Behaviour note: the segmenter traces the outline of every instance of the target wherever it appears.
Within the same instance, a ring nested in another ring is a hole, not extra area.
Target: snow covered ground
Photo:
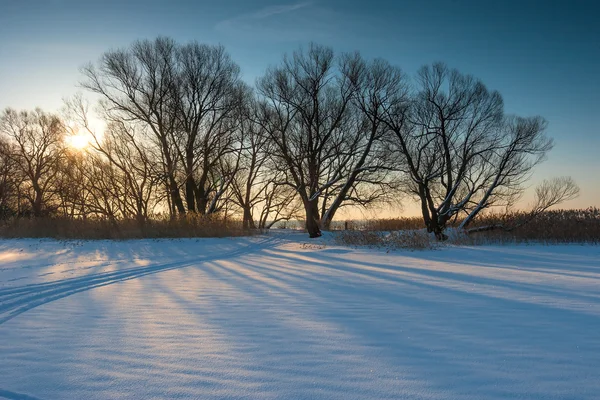
[[[416,252],[352,249],[332,245],[327,238],[309,241],[303,234],[287,233],[252,238],[118,241],[102,241],[0,240],[0,398],[17,399],[400,399],[597,399],[600,395],[600,246],[499,246],[465,247]]]

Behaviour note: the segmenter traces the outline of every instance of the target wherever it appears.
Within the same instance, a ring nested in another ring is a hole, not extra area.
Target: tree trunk
[[[173,203],[177,210],[179,214],[185,214],[185,209],[178,186],[175,180],[172,176],[169,177],[170,185],[170,193]]]
[[[165,136],[157,134],[161,143],[162,148],[161,149],[164,157],[165,167],[167,175],[169,186],[169,193],[174,207],[177,211],[181,215],[185,214],[185,209],[179,188],[176,180],[174,174],[174,163],[169,152],[169,147],[166,140]]]
[[[308,233],[310,238],[314,238],[322,236],[319,224],[319,214],[317,200],[305,202],[306,220],[306,229]]]
[[[437,220],[438,219],[431,219],[428,225],[427,226],[427,231],[431,233],[432,232],[433,232],[437,240],[442,241],[448,240],[448,236],[445,234],[443,232],[445,228],[444,226],[439,224]]]
[[[331,229],[331,224],[332,220],[331,218],[327,218],[327,212],[322,220],[322,229],[326,231],[332,230]]]
[[[245,206],[247,207],[244,207],[243,218],[243,229],[256,229],[256,226],[253,220],[251,211],[250,207]]]
[[[207,210],[209,203],[208,195],[209,197],[209,191],[205,189],[207,181],[207,177],[204,173],[200,178],[197,184],[195,189],[196,203],[197,212],[204,216],[207,212]]]
[[[187,208],[189,212],[196,212],[195,195],[194,191],[195,187],[195,183],[193,178],[190,173],[187,175],[185,186],[186,192],[185,194],[186,198]]]
[[[329,207],[324,213],[321,222],[322,228],[327,231],[329,230],[334,216],[338,209],[342,203],[350,187],[346,185],[342,190],[341,193],[337,196]]]
[[[42,216],[42,213],[43,195],[41,190],[38,185],[34,185],[35,197],[34,201],[32,205],[33,211],[32,209],[33,215],[33,216],[37,218]]]
[[[437,240],[444,241],[448,239],[448,236],[443,233],[445,226],[445,220],[442,224],[434,206],[428,190],[426,186],[420,183],[419,188],[419,196],[420,198],[422,215],[428,232],[434,234]]]

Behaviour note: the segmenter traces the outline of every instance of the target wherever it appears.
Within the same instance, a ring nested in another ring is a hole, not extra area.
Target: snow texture
[[[454,247],[418,252],[353,249],[332,245],[329,236],[310,241],[301,233],[283,232],[260,237],[216,239],[109,241],[0,240],[0,397],[11,399],[552,399],[597,399],[600,392],[600,246],[504,246]]]

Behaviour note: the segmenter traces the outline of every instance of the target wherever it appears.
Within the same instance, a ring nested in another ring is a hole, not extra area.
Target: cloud
[[[271,17],[276,15],[287,14],[297,10],[305,8],[313,4],[310,2],[301,2],[293,4],[269,6],[254,12],[241,15],[221,21],[216,25],[216,29],[221,30],[229,30],[232,28],[238,28],[241,26],[247,26],[257,22]]]

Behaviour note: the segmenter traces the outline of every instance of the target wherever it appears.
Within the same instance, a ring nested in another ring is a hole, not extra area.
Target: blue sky
[[[600,37],[599,8],[594,1],[512,1],[431,0],[383,1],[324,0],[288,2],[283,0],[265,1],[225,0],[209,2],[203,1],[109,0],[105,1],[67,0],[0,0],[0,108],[28,109],[38,106],[48,110],[59,110],[63,98],[78,91],[79,67],[98,58],[103,51],[124,46],[137,39],[166,35],[182,42],[194,39],[202,42],[223,44],[241,66],[246,80],[251,83],[270,65],[278,62],[283,54],[311,41],[327,44],[340,51],[359,51],[366,57],[383,57],[412,75],[423,64],[439,61],[482,79],[487,86],[502,92],[508,112],[525,116],[542,114],[549,122],[548,134],[555,139],[556,147],[534,177],[534,181],[557,175],[572,175],[582,187],[582,197],[569,203],[570,207],[600,206],[600,131],[596,118],[600,110]]]

